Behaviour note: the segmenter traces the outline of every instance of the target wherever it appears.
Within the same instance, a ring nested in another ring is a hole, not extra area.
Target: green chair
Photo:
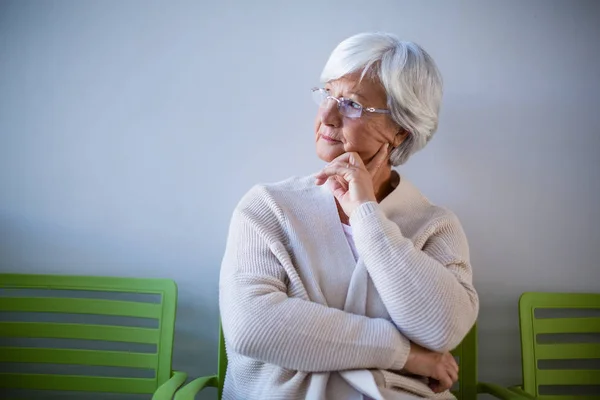
[[[569,337],[574,334],[582,336],[593,334],[600,335],[600,294],[556,293],[535,293],[531,292],[522,294],[519,304],[522,356],[523,386],[512,388],[513,391],[529,398],[544,400],[583,400],[600,399],[600,370],[597,365],[593,368],[564,369],[564,366],[600,359],[600,342],[588,340],[583,343],[568,343]],[[539,367],[553,362],[555,367],[563,365],[560,369],[548,369]],[[571,393],[567,394],[568,390],[579,386],[581,394]],[[548,313],[549,308],[553,310],[555,317]],[[588,315],[595,309],[595,316]],[[556,394],[547,394],[553,390]],[[591,393],[595,388],[595,394]]]
[[[153,400],[171,400],[175,392],[187,378],[187,374],[172,371],[171,366],[177,298],[177,289],[173,280],[77,276],[8,274],[0,274],[0,312],[6,315],[17,313],[25,318],[15,321],[0,319],[0,349],[0,363],[13,363],[13,370],[28,367],[42,367],[50,371],[42,373],[18,372],[0,372],[0,389],[13,389],[153,394]],[[46,348],[3,345],[10,340],[76,341],[80,343],[114,345],[116,341],[122,347],[130,347],[124,351],[63,348],[68,346]],[[60,374],[58,370],[71,367],[83,370],[106,367],[139,368],[152,377],[93,376],[83,373]],[[117,325],[110,320],[126,319],[138,321],[138,327]],[[154,348],[151,352],[130,351],[141,344]],[[154,327],[139,327],[142,320],[147,326],[152,323]],[[85,319],[95,319],[95,323],[84,323]],[[68,323],[56,321],[62,319],[71,319]],[[99,319],[109,320],[104,323],[98,323]],[[139,300],[153,298],[154,302]]]
[[[457,389],[452,391],[458,400],[475,400],[478,393],[485,393],[490,394],[498,398],[508,400],[523,400],[522,396],[507,389],[493,384],[477,382],[477,329],[475,325],[458,348],[451,352],[457,359],[459,365],[460,373],[458,385]],[[175,396],[175,400],[193,400],[198,392],[207,387],[216,387],[218,390],[218,399],[222,399],[221,398],[227,363],[224,338],[221,330],[219,342],[218,367],[218,374],[216,375],[197,378],[177,391]]]
[[[201,377],[195,379],[178,390],[175,395],[175,400],[194,400],[195,396],[202,390],[207,387],[213,387],[218,389],[218,400],[222,398],[223,387],[227,368],[227,357],[225,345],[225,341],[222,330],[220,328],[218,358],[218,371],[217,375]]]
[[[509,400],[523,400],[522,396],[516,394],[505,388],[495,384],[478,381],[477,364],[477,356],[478,352],[477,339],[477,325],[475,325],[459,346],[451,353],[458,359],[459,371],[458,389],[452,391],[458,400],[476,400],[478,394],[488,394],[500,399]]]

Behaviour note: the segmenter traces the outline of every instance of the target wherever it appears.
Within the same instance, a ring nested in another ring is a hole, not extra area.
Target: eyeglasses
[[[385,109],[380,109],[369,107],[364,107],[360,104],[350,99],[342,98],[344,97],[338,98],[330,95],[325,88],[315,88],[317,87],[311,89],[313,99],[318,106],[323,106],[327,100],[331,99],[337,102],[339,113],[349,118],[360,118],[363,112],[385,114],[389,114],[391,110]]]

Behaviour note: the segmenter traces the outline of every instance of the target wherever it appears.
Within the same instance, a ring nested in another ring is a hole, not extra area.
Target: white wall
[[[216,371],[218,273],[231,211],[244,192],[254,184],[315,172],[321,165],[313,150],[313,107],[309,94],[331,49],[342,39],[360,31],[383,30],[420,43],[435,57],[447,83],[439,133],[430,145],[402,170],[435,202],[448,206],[460,216],[470,239],[476,284],[482,300],[480,323],[480,375],[484,379],[512,385],[520,380],[518,329],[516,303],[520,292],[532,290],[600,291],[598,230],[600,215],[598,210],[600,150],[600,1],[359,1],[153,2],[132,1],[3,1],[0,5],[0,271],[14,271],[168,277],[177,280],[180,292],[174,367],[200,375]]]

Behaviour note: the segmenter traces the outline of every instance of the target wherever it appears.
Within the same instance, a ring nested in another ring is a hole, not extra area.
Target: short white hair
[[[429,54],[416,43],[399,40],[396,36],[386,33],[361,33],[345,39],[332,52],[321,74],[321,81],[325,83],[362,70],[361,77],[377,78],[387,92],[387,103],[394,121],[409,133],[407,138],[391,152],[390,161],[394,166],[404,164],[410,156],[424,147],[429,141],[437,129],[443,84],[441,75],[434,61]]]

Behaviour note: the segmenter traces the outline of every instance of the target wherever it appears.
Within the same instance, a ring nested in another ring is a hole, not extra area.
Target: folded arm
[[[432,223],[430,236],[421,250],[415,247],[414,243],[403,235],[397,224],[387,218],[377,203],[370,202],[362,205],[352,214],[351,223],[353,227],[357,249],[364,261],[370,276],[395,325],[409,339],[429,349],[440,352],[448,351],[458,346],[475,322],[478,313],[479,303],[477,294],[472,284],[472,271],[469,263],[468,247],[465,235],[456,217],[448,215]]]
[[[293,370],[309,372],[337,371],[351,369],[375,368],[382,369],[402,369],[410,350],[410,342],[400,334],[391,322],[352,314],[309,301],[302,289],[289,283],[296,273],[282,242],[284,235],[277,228],[281,223],[276,212],[268,209],[274,205],[250,199],[234,213],[221,271],[220,290],[220,305],[224,334],[229,348],[238,354]]]

